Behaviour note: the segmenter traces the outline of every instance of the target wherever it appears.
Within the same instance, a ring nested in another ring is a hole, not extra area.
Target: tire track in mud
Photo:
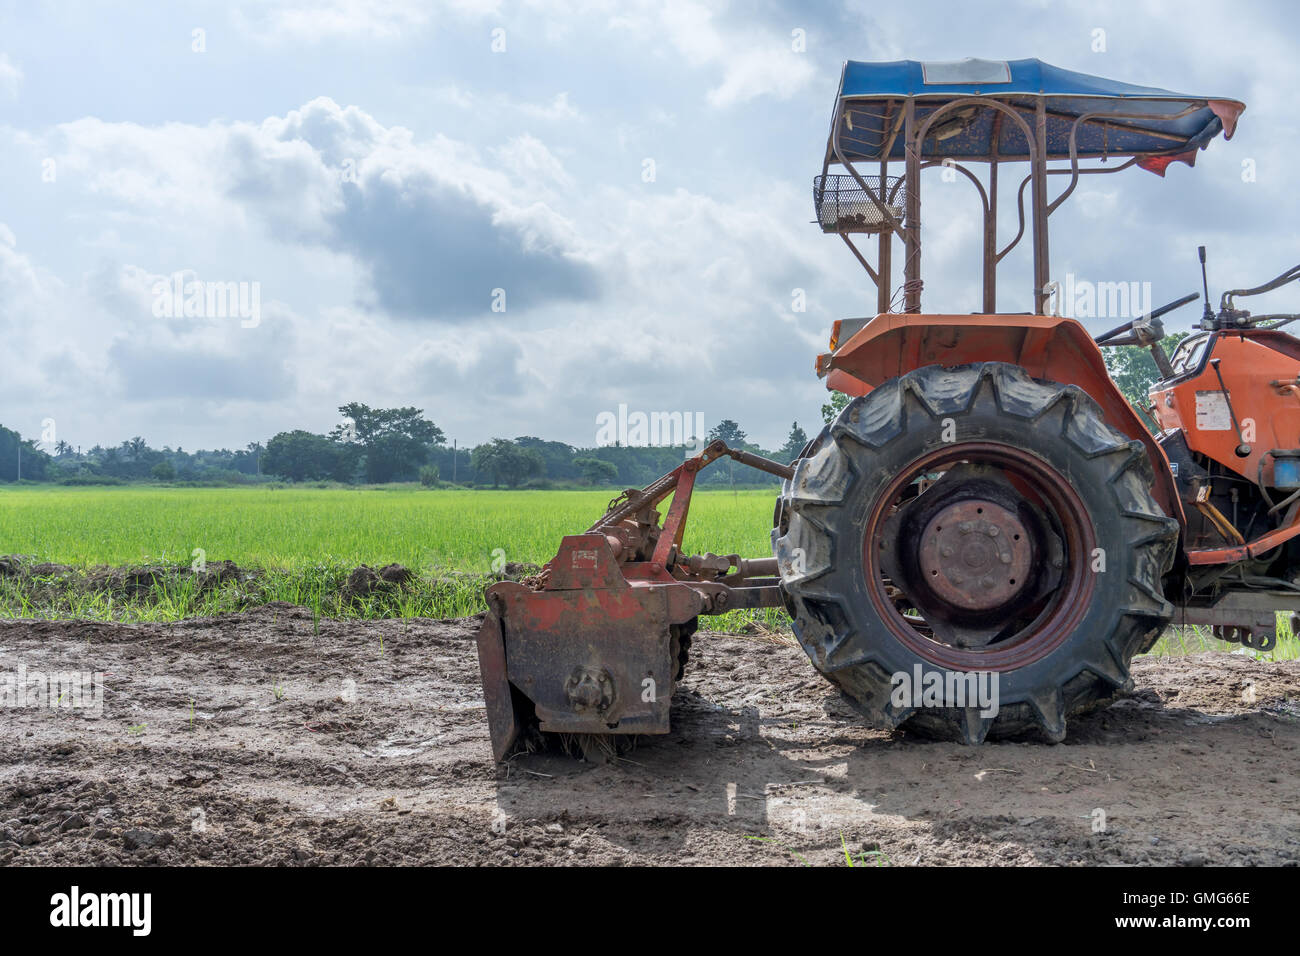
[[[314,621],[307,609],[274,604],[245,614],[166,625],[0,621],[0,672],[103,672],[103,714],[35,707],[8,708],[0,725],[0,865],[55,863],[329,864],[844,863],[844,849],[865,864],[992,864],[1295,863],[1300,860],[1300,812],[1293,799],[1300,763],[1300,663],[1260,664],[1238,654],[1138,660],[1135,693],[1108,709],[1076,719],[1064,745],[1017,741],[973,748],[868,729],[791,643],[699,634],[666,738],[646,738],[620,760],[597,766],[547,752],[522,756],[500,770],[491,764],[474,643],[478,620]]]

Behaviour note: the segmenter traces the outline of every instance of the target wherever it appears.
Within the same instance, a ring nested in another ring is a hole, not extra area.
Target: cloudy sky
[[[819,169],[842,60],[1038,57],[1065,68],[1249,104],[1236,135],[1161,179],[1139,170],[1085,180],[1053,220],[1053,277],[1149,282],[1157,304],[1200,287],[1194,246],[1210,245],[1212,288],[1259,283],[1298,261],[1300,208],[1290,156],[1300,144],[1300,59],[1293,55],[1300,13],[1291,3],[832,3],[603,0],[322,0],[120,3],[5,1],[0,13],[0,422],[35,438],[52,418],[59,437],[84,447],[141,434],[156,446],[239,446],[289,428],[329,429],[344,401],[418,406],[462,444],[529,434],[590,446],[601,411],[702,411],[707,424],[734,417],[760,444],[779,446],[794,417],[811,430],[826,394],[811,369],[833,319],[874,312],[875,290],[841,244],[811,225],[810,179]],[[926,173],[925,308],[958,312],[978,309],[977,199],[967,183],[942,183],[937,170]],[[257,283],[257,322],[234,316],[167,314],[158,291],[175,274],[185,281]],[[1000,308],[1029,309],[1030,264],[1013,254],[1000,270]],[[1015,232],[1014,204],[1003,207],[1004,236]],[[1171,328],[1195,319],[1194,306],[1172,316]],[[805,290],[806,311],[792,309],[794,289]],[[1290,290],[1267,304],[1295,309]]]

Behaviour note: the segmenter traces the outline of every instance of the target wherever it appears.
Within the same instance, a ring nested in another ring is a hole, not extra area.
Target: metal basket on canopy
[[[824,233],[881,233],[888,227],[889,216],[898,221],[903,219],[906,193],[903,177],[863,176],[867,190],[852,176],[847,174],[827,174],[815,177],[813,189],[818,223]],[[874,197],[883,197],[883,203]]]

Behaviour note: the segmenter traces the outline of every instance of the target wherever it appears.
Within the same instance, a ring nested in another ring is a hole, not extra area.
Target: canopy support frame
[[[1130,120],[1164,120],[1180,118],[1201,108],[1192,104],[1176,114],[1090,112],[1073,118],[1069,139],[1069,168],[1048,168],[1047,129],[1048,112],[1045,99],[1037,96],[1030,120],[1027,108],[976,94],[945,101],[918,123],[915,96],[890,97],[886,102],[883,128],[887,133],[880,145],[880,192],[869,186],[843,148],[840,135],[849,98],[839,98],[829,151],[823,164],[824,173],[834,157],[875,205],[884,224],[879,236],[877,266],[874,270],[846,234],[840,234],[877,287],[877,312],[893,311],[892,241],[895,234],[904,240],[903,312],[917,313],[921,307],[921,218],[920,171],[937,165],[957,169],[977,187],[983,211],[982,305],[987,315],[996,313],[996,267],[1025,234],[1024,189],[1031,185],[1030,222],[1033,239],[1033,307],[1036,314],[1044,314],[1050,295],[1050,248],[1048,222],[1051,214],[1075,191],[1080,175],[1117,172],[1148,158],[1183,153],[1185,149],[1134,153],[1122,164],[1111,168],[1079,167],[1080,158],[1108,158],[1109,153],[1079,153],[1077,138],[1082,123],[1102,117]],[[925,139],[934,122],[945,114],[971,105],[995,111],[990,155],[974,159],[989,162],[988,190],[968,168],[949,159],[922,160]],[[1027,162],[1031,168],[1017,191],[1018,233],[1004,249],[997,250],[998,166],[1005,162]],[[883,196],[892,151],[900,131],[903,137],[906,193],[903,221],[892,214],[890,204],[899,184]],[[998,146],[1004,115],[1012,117],[1025,137],[1027,157],[1002,156]],[[1069,185],[1053,200],[1047,196],[1047,175],[1071,174]],[[895,120],[894,108],[899,98],[903,107]],[[1107,127],[1119,128],[1122,124],[1105,123]]]

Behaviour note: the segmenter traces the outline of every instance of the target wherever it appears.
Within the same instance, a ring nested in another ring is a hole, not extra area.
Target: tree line
[[[49,449],[35,439],[23,439],[17,431],[0,426],[0,481],[13,482],[17,480],[74,484],[107,484],[147,480],[166,481],[245,483],[257,480],[263,446],[255,442],[239,450],[220,449],[188,452],[181,448],[153,449],[143,437],[136,436],[113,446],[96,445],[86,450],[60,439]]]
[[[684,446],[638,446],[606,445],[584,448],[530,436],[494,439],[473,447],[449,446],[444,431],[413,407],[383,409],[352,402],[338,407],[344,421],[324,435],[304,430],[287,431],[236,450],[154,449],[140,436],[86,450],[60,439],[51,447],[0,425],[0,482],[27,481],[85,484],[149,481],[232,484],[271,481],[362,483],[412,482],[517,488],[572,485],[641,487],[675,467],[692,450]],[[1106,349],[1106,366],[1117,386],[1135,407],[1146,408],[1148,388],[1160,377],[1147,350],[1135,346]],[[784,462],[792,461],[807,442],[805,431],[795,421],[782,448],[770,450],[751,442],[735,420],[723,420],[709,432],[708,439],[722,438],[728,445]],[[726,461],[701,473],[702,485],[772,483],[769,475]],[[833,391],[820,411],[828,425],[848,402],[847,396]],[[1176,333],[1163,341],[1170,352],[1184,336]]]
[[[377,408],[353,401],[337,408],[344,421],[324,435],[301,429],[279,432],[264,443],[254,442],[239,450],[154,449],[138,436],[109,447],[97,445],[86,451],[60,440],[51,450],[0,425],[0,481],[23,480],[72,484],[90,484],[141,481],[213,483],[248,483],[260,481],[327,482],[366,484],[418,481],[427,486],[454,485],[515,488],[577,485],[640,487],[669,471],[698,449],[692,447],[604,445],[584,448],[531,436],[497,438],[469,448],[449,444],[444,431],[415,407]],[[783,447],[769,451],[750,441],[737,422],[725,419],[711,430],[707,440],[723,439],[728,445],[784,462],[792,461],[807,442],[805,431],[794,422]],[[773,477],[727,460],[701,473],[700,484],[718,486],[774,483]]]

